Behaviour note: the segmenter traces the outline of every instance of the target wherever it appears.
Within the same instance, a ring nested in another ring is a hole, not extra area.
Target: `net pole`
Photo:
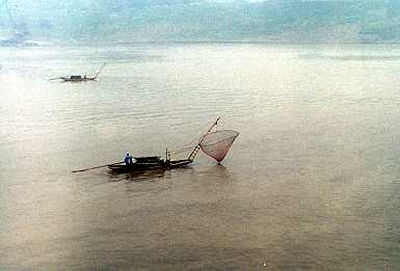
[[[94,78],[97,79],[98,76],[101,72],[107,63],[105,61],[99,70],[96,74]]]
[[[200,146],[204,139],[211,131],[217,124],[221,117],[218,117],[211,127],[208,130],[201,138],[199,142],[188,156],[188,160],[193,161],[197,154],[200,148]]]

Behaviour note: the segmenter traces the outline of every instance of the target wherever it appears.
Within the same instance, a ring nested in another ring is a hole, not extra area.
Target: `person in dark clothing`
[[[127,167],[128,166],[130,165],[133,164],[133,158],[128,152],[125,157],[124,161]]]

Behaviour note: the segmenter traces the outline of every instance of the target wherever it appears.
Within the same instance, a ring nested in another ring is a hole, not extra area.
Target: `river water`
[[[284,45],[215,43],[182,44],[126,44],[117,46],[0,48],[0,180],[0,270],[357,270],[400,270],[400,125],[400,45]],[[128,150],[135,156],[164,154],[165,148],[176,149],[191,146],[218,116],[222,116],[219,129],[232,129],[241,132],[221,166],[201,153],[189,168],[138,175],[110,175],[106,168],[72,174],[72,170],[120,161]],[[63,83],[48,78],[78,73],[92,73],[104,62],[108,62],[97,82]]]

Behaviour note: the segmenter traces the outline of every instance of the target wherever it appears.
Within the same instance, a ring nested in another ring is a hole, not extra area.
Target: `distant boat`
[[[85,74],[83,77],[80,75],[72,75],[69,77],[62,77],[51,79],[50,80],[60,79],[64,81],[65,82],[76,82],[89,81],[93,81],[97,79],[97,76],[93,77],[87,77]]]
[[[86,75],[83,76],[79,75],[72,75],[68,77],[60,77],[49,79],[50,80],[61,80],[65,82],[78,82],[91,81],[95,81],[102,70],[106,64],[107,63],[104,63],[96,74],[92,77],[90,77]]]

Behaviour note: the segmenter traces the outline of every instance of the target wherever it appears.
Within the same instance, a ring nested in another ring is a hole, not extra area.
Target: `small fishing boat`
[[[135,162],[131,164],[127,165],[116,164],[114,165],[109,165],[108,167],[111,171],[113,173],[119,174],[124,173],[144,171],[153,170],[159,170],[157,169],[167,170],[187,166],[194,161],[186,159],[180,160],[165,160],[158,157],[135,157]]]
[[[123,165],[120,163],[107,166],[114,173],[124,173],[160,169],[167,170],[177,168],[184,167],[192,163],[200,149],[205,153],[216,160],[218,163],[222,161],[239,133],[231,130],[213,131],[214,127],[215,129],[220,118],[218,118],[214,123],[200,139],[197,145],[195,146],[186,159],[176,160],[171,160],[169,151],[166,149],[165,160],[158,156],[144,157],[135,157],[133,163],[128,165]]]
[[[215,159],[218,163],[223,160],[239,133],[232,130],[224,130],[218,131],[215,129],[220,118],[217,119],[204,135],[200,137],[198,142],[191,150],[187,158],[178,160],[171,160],[171,152],[167,149],[165,153],[165,159],[163,159],[159,156],[135,157],[131,160],[134,160],[129,164],[125,164],[125,162],[121,162],[72,171],[75,173],[103,167],[108,167],[112,173],[118,174],[136,172],[140,172],[152,170],[168,170],[187,166],[192,163],[200,150],[209,156]]]
[[[80,75],[73,75],[66,77],[60,77],[49,79],[50,81],[53,80],[61,80],[64,82],[79,82],[92,81],[96,81],[97,78],[106,64],[107,63],[104,63],[99,70],[95,75],[91,77],[86,75],[86,74],[82,76]]]
[[[63,80],[65,82],[77,82],[88,81],[92,81],[96,80],[97,76],[95,77],[87,77],[85,74],[83,77],[80,75],[72,75],[69,77],[60,77],[59,79]]]

